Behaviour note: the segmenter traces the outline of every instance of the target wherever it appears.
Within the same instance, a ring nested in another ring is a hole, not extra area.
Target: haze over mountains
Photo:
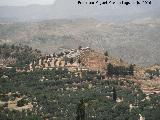
[[[19,43],[31,45],[32,47],[41,49],[45,53],[63,50],[64,49],[77,48],[79,45],[92,47],[94,49],[102,51],[108,50],[111,55],[121,58],[130,63],[133,63],[141,65],[149,65],[157,63],[160,64],[160,22],[160,1],[156,0],[152,1],[152,5],[129,6],[111,5],[99,6],[79,5],[77,4],[77,0],[58,0],[52,5],[42,5],[16,6],[0,6],[0,43]]]
[[[22,21],[36,21],[52,19],[66,19],[85,18],[93,18],[97,19],[115,21],[124,20],[128,20],[137,18],[154,17],[160,16],[159,7],[160,9],[160,1],[158,0],[154,0],[151,5],[143,4],[139,5],[135,5],[137,4],[125,6],[127,5],[101,5],[103,6],[97,5],[78,5],[78,0],[58,0],[52,5],[39,5],[19,6],[1,6],[0,9],[0,18],[3,20],[7,20],[7,19],[11,20]],[[99,0],[99,2],[103,2],[105,0]],[[91,1],[89,0],[85,0],[86,1]],[[81,1],[85,1],[83,0],[81,0]]]
[[[160,59],[160,47],[159,49],[160,43],[160,19],[154,19],[156,20],[150,18],[141,20],[135,20],[130,22],[118,24],[116,23],[98,21],[93,19],[69,20],[55,20],[39,22],[27,23],[14,23],[0,24],[0,43],[19,43],[31,45],[32,47],[41,49],[44,53],[51,53],[55,51],[60,51],[65,49],[76,48],[80,45],[86,47],[88,46],[94,49],[102,51],[108,50],[111,55],[121,58],[128,62],[137,64],[142,65],[149,65],[159,63]]]

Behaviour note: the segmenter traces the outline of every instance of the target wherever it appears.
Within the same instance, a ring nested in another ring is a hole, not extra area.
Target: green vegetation
[[[153,79],[155,77],[159,77],[160,75],[160,70],[159,69],[153,70],[152,70],[149,69],[145,71],[145,73],[149,74],[150,79]]]
[[[0,58],[5,59],[9,58],[13,58],[16,59],[16,66],[21,67],[25,67],[27,63],[28,64],[32,62],[32,61],[37,60],[38,57],[41,56],[41,52],[40,51],[36,49],[34,50],[30,47],[26,45],[12,45],[2,44],[4,45],[0,45]]]
[[[22,99],[17,102],[17,106],[20,107],[24,106],[24,105],[28,104],[28,101],[22,98]]]
[[[108,51],[105,51],[104,55],[107,56],[109,56]]]
[[[8,70],[3,69],[3,73],[7,74],[8,78],[4,79],[0,79],[0,95],[1,93],[0,101],[14,100],[17,96],[16,92],[21,93],[17,95],[20,96],[26,95],[25,101],[26,100],[31,103],[32,103],[33,107],[32,111],[26,110],[22,112],[14,111],[16,110],[11,111],[3,107],[0,107],[1,110],[0,115],[0,119],[7,120],[11,119],[16,120],[34,120],[47,119],[51,120],[55,119],[60,120],[72,120],[79,119],[79,120],[83,118],[87,120],[135,120],[139,119],[139,114],[145,117],[146,120],[156,120],[160,119],[160,96],[152,95],[149,96],[150,100],[145,98],[147,97],[133,81],[125,80],[102,80],[98,72],[90,71],[83,71],[82,76],[78,75],[74,72],[70,72],[66,69],[40,70],[41,69],[28,73],[27,72],[10,74]],[[19,101],[20,107],[27,103],[23,101]],[[10,91],[12,94],[9,98],[5,98]],[[129,107],[132,103],[133,108]]]
[[[113,100],[116,101],[117,99],[117,95],[115,87],[113,87]]]
[[[72,72],[67,69],[63,68],[54,68],[51,70],[36,69],[31,72],[16,72],[16,68],[14,67],[10,69],[4,68],[0,68],[0,120],[47,120],[45,119],[52,120],[54,119],[59,120],[135,120],[139,119],[139,113],[147,120],[160,120],[160,96],[156,95],[150,95],[148,96],[143,93],[138,85],[132,81],[126,79],[120,80],[116,80],[115,78],[121,76],[125,77],[126,75],[133,76],[134,74],[134,67],[135,66],[131,65],[127,67],[123,66],[113,66],[112,64],[108,64],[107,69],[107,75],[112,78],[107,80],[103,79],[104,75],[102,75],[100,71],[86,71]],[[31,62],[36,59],[42,54],[37,50],[33,50],[29,47],[20,45],[19,46],[9,45],[0,45],[1,57],[5,59],[11,57],[16,59],[16,67],[18,66],[24,67]],[[17,107],[22,107],[27,105],[31,103],[33,106],[32,111],[25,109],[21,112],[13,108],[9,108],[10,104],[8,101],[14,101],[18,99],[17,103]],[[70,59],[70,63],[73,64],[74,59]],[[115,76],[114,79],[111,77]]]
[[[76,112],[77,115],[76,120],[85,120],[85,104],[83,99],[79,101],[81,102],[79,103],[77,109],[77,114]]]
[[[11,111],[6,109],[5,111],[1,106],[0,108],[0,120],[41,120],[41,118],[36,115],[35,115],[30,111],[24,111],[20,112],[15,110]]]
[[[70,59],[70,64],[73,64],[74,62],[73,58]]]
[[[108,69],[107,74],[107,75],[111,77],[114,76],[121,76],[125,77],[127,75],[133,76],[134,74],[134,66],[132,65],[128,66],[130,67],[120,66],[113,66],[110,62],[107,66],[107,71]]]
[[[0,100],[3,102],[7,102],[9,99],[9,97],[5,95],[1,94],[3,95],[0,95]]]

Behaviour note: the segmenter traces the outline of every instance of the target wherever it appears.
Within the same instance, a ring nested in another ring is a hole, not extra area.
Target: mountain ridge
[[[56,0],[54,4],[50,5],[37,5],[17,6],[0,6],[0,18],[2,19],[6,18],[7,19],[15,19],[18,21],[39,21],[55,19],[68,19],[87,18],[93,18],[103,20],[117,21],[121,21],[132,20],[137,18],[154,17],[160,16],[159,9],[160,8],[159,1],[157,0],[153,2],[152,6],[143,5],[139,6],[133,5],[135,6],[126,6],[114,5],[116,6],[111,5],[103,6],[79,5],[78,4],[75,0],[68,0],[67,2],[64,0]]]
[[[160,46],[159,40],[160,36],[159,35],[160,26],[159,19],[146,19],[145,22],[141,22],[137,23],[136,21],[127,22],[121,24],[112,22],[98,21],[94,19],[88,19],[86,20],[83,19],[79,20],[53,20],[40,22],[24,23],[12,23],[0,24],[0,37],[1,43],[20,43],[30,45],[35,48],[37,48],[41,50],[45,53],[63,50],[63,49],[78,48],[79,45],[86,47],[90,47],[97,50],[102,51],[108,50],[112,55],[116,57],[122,58],[130,63],[141,65],[151,65],[156,63],[159,64],[159,44]]]

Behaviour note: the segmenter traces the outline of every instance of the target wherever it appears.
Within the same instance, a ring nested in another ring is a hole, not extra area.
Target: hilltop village
[[[29,72],[33,71],[37,69],[41,69],[45,70],[49,69],[51,70],[54,68],[59,69],[57,68],[67,69],[70,71],[74,72],[83,71],[94,71],[99,72],[106,77],[107,68],[109,64],[112,64],[113,66],[122,67],[121,69],[128,67],[131,65],[121,59],[117,59],[110,56],[109,56],[107,51],[104,53],[98,52],[88,47],[84,48],[80,47],[77,49],[73,49],[58,53],[55,53],[42,56],[37,59],[33,61],[26,67],[22,68],[23,67],[19,68],[17,66],[16,71],[19,72],[25,72],[25,71]],[[143,68],[139,66],[135,65],[133,65],[134,69],[133,74],[135,79],[148,79],[159,78],[160,74],[160,66],[156,65],[149,67]]]
[[[5,59],[0,59],[0,64],[1,68],[12,69],[14,64],[18,64],[13,68],[16,68],[16,73],[31,72],[37,70],[43,70],[62,69],[62,70],[66,69],[71,72],[73,72],[77,75],[78,73],[81,77],[83,72],[87,72],[89,71],[93,72],[92,76],[94,79],[94,76],[98,75],[102,79],[115,78],[115,79],[119,78],[120,79],[127,78],[137,82],[138,84],[145,83],[143,87],[146,92],[150,91],[147,86],[152,86],[150,87],[155,93],[155,90],[159,92],[157,89],[158,85],[155,89],[153,84],[153,87],[151,82],[155,82],[159,85],[160,73],[160,66],[156,65],[149,67],[141,67],[137,65],[127,64],[129,63],[125,62],[121,59],[114,58],[110,55],[109,55],[107,51],[105,53],[99,52],[88,47],[82,48],[84,47],[79,46],[79,48],[77,49],[66,50],[58,53],[49,54],[45,55],[42,55],[40,51],[31,49],[27,46],[23,46],[19,47],[13,46],[10,48],[4,45],[2,50],[4,54],[2,57]],[[143,80],[148,81],[146,86],[146,82]],[[28,53],[25,51],[29,51]],[[15,52],[20,51],[17,53]]]
[[[156,78],[160,76],[160,66],[156,65],[150,67],[146,67],[146,68],[135,65],[129,64],[121,59],[114,58],[109,55],[107,51],[105,53],[99,52],[96,51],[88,47],[84,48],[80,46],[78,47],[80,48],[76,49],[66,50],[62,52],[50,54],[40,55],[36,53],[41,53],[37,50],[35,50],[36,52],[35,54],[32,50],[30,52],[32,53],[31,57],[27,55],[22,57],[22,53],[18,53],[16,54],[20,54],[19,57],[22,61],[26,59],[27,59],[27,60],[23,66],[16,66],[16,72],[30,72],[39,69],[47,70],[47,69],[51,70],[55,68],[57,69],[61,68],[64,69],[68,69],[68,70],[73,72],[84,71],[94,71],[99,72],[107,78],[107,74],[108,68],[110,64],[117,69],[120,69],[116,72],[124,71],[129,72],[126,67],[134,67],[133,74],[135,79],[151,79]],[[10,56],[6,58],[2,56],[1,55],[0,63],[0,67],[3,68],[11,69],[12,65],[16,64],[16,60],[17,61],[16,55],[12,55],[16,52],[11,52]],[[24,47],[18,49],[32,49],[26,46]],[[31,58],[29,59],[26,57]],[[16,47],[14,48],[13,46],[14,50]],[[10,50],[5,50],[8,51]]]
[[[59,53],[60,54],[53,53],[55,54],[52,54],[46,55],[33,62],[29,64],[29,70],[32,71],[35,69],[41,68],[44,69],[61,68],[65,68],[64,67],[72,71],[77,71],[81,69],[88,69],[86,68],[85,67],[81,65],[82,56],[90,52],[92,52],[92,51],[88,46],[87,48],[83,48],[79,49],[78,50],[74,49]]]
[[[22,72],[26,71],[28,72],[33,71],[36,69],[44,69],[42,70],[50,69],[50,70],[54,68],[65,68],[69,70],[70,71],[81,71],[79,70],[85,71],[90,70],[97,71],[101,71],[101,72],[105,70],[106,69],[106,65],[105,65],[108,60],[108,56],[106,56],[100,53],[96,52],[90,48],[88,47],[84,48],[80,47],[79,49],[73,49],[62,52],[58,53],[60,54],[53,53],[55,54],[51,54],[45,55],[40,57],[35,60],[34,60],[26,67],[17,67],[16,70],[18,72]]]
[[[159,118],[159,114],[160,76],[160,68],[157,64],[151,67],[142,68],[137,65],[128,64],[121,59],[114,58],[107,52],[99,52],[88,47],[84,48],[80,47],[77,49],[66,50],[58,53],[43,55],[39,50],[26,46],[19,45],[19,46],[3,44],[5,45],[0,45],[0,85],[0,117],[4,120],[8,118],[13,118],[21,120],[26,119],[50,120],[57,119],[66,119],[73,120],[78,116],[79,106],[84,101],[84,110],[86,113],[86,119],[104,120],[107,116],[112,119],[116,118],[122,120],[135,118],[134,119],[144,118],[156,120]]]

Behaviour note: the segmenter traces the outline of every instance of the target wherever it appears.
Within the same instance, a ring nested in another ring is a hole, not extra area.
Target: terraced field
[[[139,114],[146,118],[146,120],[157,120],[160,118],[159,114],[159,106],[160,100],[159,96],[153,95],[145,95],[137,84],[132,81],[128,80],[103,80],[97,72],[90,71],[83,72],[81,77],[75,73],[60,69],[54,69],[52,70],[40,70],[28,73],[11,73],[7,72],[3,73],[9,77],[7,78],[0,79],[0,101],[6,102],[11,100],[15,100],[18,96],[12,93],[20,93],[19,97],[24,96],[24,100],[28,101],[24,106],[30,103],[33,105],[32,111],[28,110],[21,113],[17,111],[14,112],[7,109],[7,105],[1,106],[0,119],[4,120],[9,118],[22,119],[30,120],[31,118],[38,119],[61,120],[65,120],[69,119],[71,120],[75,120],[77,115],[77,106],[80,100],[84,99],[85,103],[85,116],[87,120],[122,120],[129,119],[134,120],[140,118]],[[113,96],[114,93],[113,88],[117,89],[116,90],[116,101],[114,101]],[[10,96],[7,95],[11,92]]]

